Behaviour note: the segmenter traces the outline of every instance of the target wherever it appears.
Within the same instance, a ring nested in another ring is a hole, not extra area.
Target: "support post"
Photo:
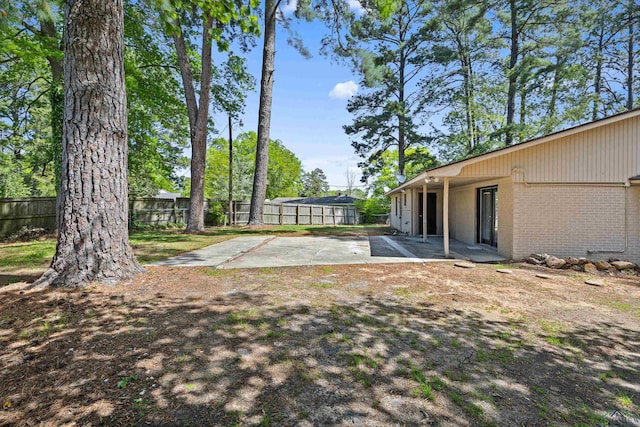
[[[410,218],[411,220],[411,227],[410,229],[411,231],[410,235],[415,236],[417,233],[417,223],[416,218],[418,214],[416,206],[417,203],[415,199],[417,198],[417,190],[410,189],[410,196],[409,200],[410,200],[411,211],[412,213]]]
[[[284,225],[285,221],[284,218],[284,214],[285,208],[284,210],[284,205],[282,202],[280,205],[280,217],[279,221],[280,225]]]
[[[423,216],[422,220],[423,224],[423,242],[427,242],[427,186],[426,181],[423,185],[423,204],[422,208],[423,212]]]
[[[449,257],[449,177],[444,177],[443,214],[443,235],[444,253],[445,257]]]
[[[300,225],[300,205],[296,205],[296,225]]]
[[[321,208],[322,214],[322,225],[325,225],[326,224],[325,219],[325,206],[322,206],[322,210]]]
[[[237,201],[233,201],[232,215],[233,221],[232,223],[235,224],[237,223]]]

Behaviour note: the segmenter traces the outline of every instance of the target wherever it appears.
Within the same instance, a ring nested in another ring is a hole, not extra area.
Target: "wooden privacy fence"
[[[359,214],[354,206],[329,206],[307,205],[277,204],[266,202],[264,208],[264,223],[272,225],[353,225],[359,223]],[[38,198],[0,199],[0,236],[8,236],[24,228],[42,228],[52,231],[56,228],[56,197]],[[129,225],[139,224],[156,225],[186,223],[188,216],[189,198],[166,199],[154,198],[142,198],[129,200]],[[210,225],[219,225],[221,215],[228,215],[226,202],[206,200],[204,208],[205,212],[205,224]],[[248,223],[250,202],[236,201],[234,205],[234,224],[241,225]]]
[[[42,228],[53,231],[56,227],[56,197],[48,197],[46,198],[30,198],[0,199],[0,236],[5,236],[10,235],[24,228]]]
[[[130,199],[129,204],[129,221],[130,225],[137,224],[152,225],[186,223],[188,218],[189,208],[189,198],[164,199],[156,198],[141,198],[139,199]],[[205,222],[208,225],[218,225],[211,223],[208,219],[211,203],[217,203],[206,199],[204,202]]]
[[[52,232],[56,227],[56,198],[52,197],[32,198],[0,199],[0,236],[8,236],[24,228],[43,228]],[[148,198],[129,200],[129,225],[138,224],[144,224],[153,225],[183,223],[187,221],[189,198],[168,199]],[[205,201],[205,213],[209,208],[209,201]]]
[[[274,225],[354,225],[359,223],[359,214],[354,206],[329,206],[297,204],[282,204],[265,202],[263,220],[265,224]],[[234,224],[247,224],[249,217],[250,203],[237,201],[234,204]]]

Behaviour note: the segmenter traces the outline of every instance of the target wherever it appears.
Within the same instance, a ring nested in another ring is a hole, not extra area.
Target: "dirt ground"
[[[602,277],[605,287],[585,285],[587,275],[561,271],[548,272],[550,279],[535,278],[536,270],[524,265],[508,266],[513,274],[498,273],[496,265],[464,269],[443,263],[428,264],[326,266],[245,270],[218,270],[203,268],[149,267],[147,274],[126,285],[114,287],[96,285],[80,290],[26,290],[19,283],[0,289],[0,425],[225,425],[333,425],[366,426],[401,425],[457,426],[495,425],[500,426],[632,426],[639,422],[640,384],[640,281],[636,278]]]

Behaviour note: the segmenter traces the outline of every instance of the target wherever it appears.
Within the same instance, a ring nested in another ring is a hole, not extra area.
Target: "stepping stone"
[[[463,261],[461,262],[456,262],[454,265],[454,266],[462,268],[467,268],[467,269],[471,268],[475,268],[475,264],[474,264],[470,262]]]
[[[550,279],[553,277],[550,275],[542,273],[539,273],[534,276],[539,278],[546,279]]]
[[[602,287],[604,286],[604,282],[600,280],[588,280],[583,283],[585,283],[592,286]]]
[[[509,269],[497,269],[496,271],[503,274],[513,274],[513,271]]]

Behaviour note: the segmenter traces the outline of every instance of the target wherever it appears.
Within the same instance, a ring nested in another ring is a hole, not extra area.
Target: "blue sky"
[[[319,51],[321,40],[328,30],[321,23],[315,22],[309,23],[302,22],[293,24],[313,57],[307,60],[296,50],[287,44],[287,33],[280,29],[277,34],[271,129],[271,139],[278,139],[301,160],[305,171],[321,168],[325,173],[332,188],[338,189],[346,187],[346,172],[350,168],[358,173],[356,185],[360,185],[360,172],[357,168],[358,159],[342,126],[351,122],[353,117],[346,110],[348,94],[357,90],[358,78],[347,65],[338,64],[330,58],[320,55]],[[234,134],[240,131],[257,131],[259,87],[262,55],[262,39],[248,55],[248,70],[255,76],[258,87],[249,95],[243,118],[243,129],[234,127]],[[226,136],[226,118],[215,117],[217,126],[221,131],[221,136]],[[345,83],[334,89],[340,83]]]

